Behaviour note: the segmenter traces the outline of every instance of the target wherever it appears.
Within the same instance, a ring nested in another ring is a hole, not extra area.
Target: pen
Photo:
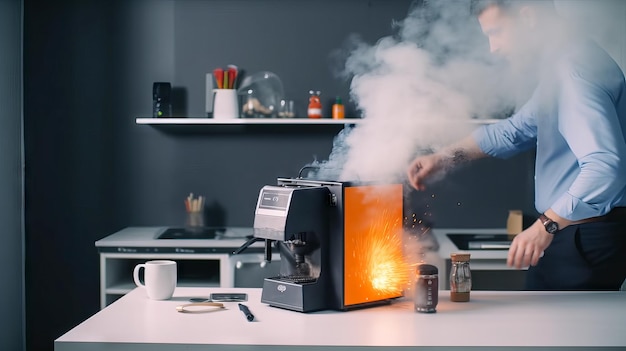
[[[238,305],[240,310],[243,312],[246,317],[246,318],[248,321],[252,321],[254,320],[254,316],[250,311],[247,306],[240,303]]]

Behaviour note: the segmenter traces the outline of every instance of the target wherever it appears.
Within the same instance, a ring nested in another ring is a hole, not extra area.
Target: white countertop
[[[328,311],[307,314],[274,308],[260,302],[261,289],[177,288],[173,299],[165,301],[148,300],[142,288],[137,288],[65,334],[55,341],[55,351],[96,350],[228,350],[316,350],[344,347],[354,350],[381,350],[393,347],[417,347],[445,349],[466,349],[470,347],[492,347],[496,349],[551,347],[564,350],[574,347],[626,347],[626,292],[509,292],[473,291],[469,303],[453,303],[449,301],[449,291],[441,291],[437,314],[414,313],[412,301],[400,299],[388,305],[346,312]],[[192,297],[206,297],[211,292],[247,292],[250,298],[246,303],[257,320],[248,322],[235,303],[226,303],[227,309],[203,314],[184,314],[176,311],[176,306],[185,303]]]

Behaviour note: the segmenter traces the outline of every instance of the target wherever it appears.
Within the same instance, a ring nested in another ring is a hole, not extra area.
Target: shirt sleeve
[[[578,161],[580,172],[571,185],[566,193],[561,195],[551,207],[553,211],[563,218],[574,220],[604,215],[609,211],[614,204],[618,195],[626,185],[626,147],[615,104],[615,93],[621,90],[613,87],[624,87],[623,76],[600,74],[582,69],[565,66],[559,73],[560,79],[558,99],[558,126],[560,132]]]
[[[534,100],[532,97],[528,102],[519,109],[514,115],[509,118],[490,125],[484,125],[474,131],[472,135],[482,152],[490,156],[500,158],[508,158],[520,152],[536,146],[537,129],[536,124],[536,117]]]

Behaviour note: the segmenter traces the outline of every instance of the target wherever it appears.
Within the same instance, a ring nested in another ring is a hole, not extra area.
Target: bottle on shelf
[[[320,98],[321,93],[320,91],[316,91],[310,90],[309,93],[309,103],[308,107],[307,114],[309,118],[322,118],[322,106]]]
[[[335,119],[343,119],[345,116],[345,110],[341,97],[337,96],[335,102],[332,107],[332,118]]]

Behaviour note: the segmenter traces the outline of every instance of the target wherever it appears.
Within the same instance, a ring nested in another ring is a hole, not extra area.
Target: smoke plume
[[[427,1],[414,5],[404,20],[394,24],[395,35],[383,38],[373,45],[367,44],[355,35],[348,39],[344,50],[345,64],[341,73],[345,77],[351,77],[351,96],[361,111],[367,123],[357,124],[354,128],[344,130],[335,138],[333,150],[327,161],[316,163],[320,168],[317,177],[322,179],[376,181],[396,181],[403,177],[408,162],[417,154],[438,148],[468,133],[475,125],[465,122],[478,118],[491,118],[512,105],[512,98],[503,67],[491,58],[475,18],[469,15],[469,2]]]
[[[433,151],[468,134],[476,125],[477,120],[507,117],[528,98],[538,78],[531,74],[520,75],[490,54],[487,38],[483,34],[476,18],[470,14],[469,1],[422,0],[414,2],[404,20],[393,24],[394,34],[383,38],[373,45],[365,42],[355,35],[348,38],[343,49],[333,54],[344,62],[339,73],[342,77],[351,79],[351,97],[363,114],[366,123],[356,124],[354,128],[344,130],[334,139],[334,146],[328,160],[312,164],[320,168],[315,178],[345,181],[396,181],[404,179],[407,165],[416,155]],[[561,1],[554,2],[560,12],[579,15],[575,19],[589,27],[588,19],[580,16],[585,3],[590,8],[598,7],[598,3],[626,7],[615,1]]]
[[[409,162],[417,155],[434,151],[468,134],[481,119],[505,118],[528,99],[539,77],[523,70],[536,59],[525,48],[529,43],[521,43],[515,62],[507,66],[490,55],[487,38],[482,34],[477,20],[470,14],[469,1],[423,0],[411,7],[406,18],[394,25],[395,33],[372,45],[365,42],[356,35],[348,38],[345,47],[334,55],[342,58],[341,76],[351,79],[351,97],[363,113],[364,122],[342,131],[335,138],[333,148],[328,160],[313,163],[320,168],[314,177],[326,180],[396,182],[403,181]],[[596,1],[562,0],[555,2],[557,11],[571,15],[568,30],[584,32],[593,38],[615,55],[615,40],[622,40],[624,31],[611,30],[602,19],[611,18],[625,29],[622,18],[626,13],[626,2],[615,0]],[[426,261],[424,252],[436,249],[437,242],[428,234],[429,224],[413,212],[413,217],[406,217],[403,235],[405,258],[412,273],[416,264]],[[404,292],[412,296],[412,280]],[[600,3],[608,5],[603,12],[597,9]],[[597,21],[589,21],[589,15],[597,17]],[[584,7],[596,10],[586,12]],[[605,10],[617,7],[617,11]],[[541,28],[550,31],[555,28]]]

